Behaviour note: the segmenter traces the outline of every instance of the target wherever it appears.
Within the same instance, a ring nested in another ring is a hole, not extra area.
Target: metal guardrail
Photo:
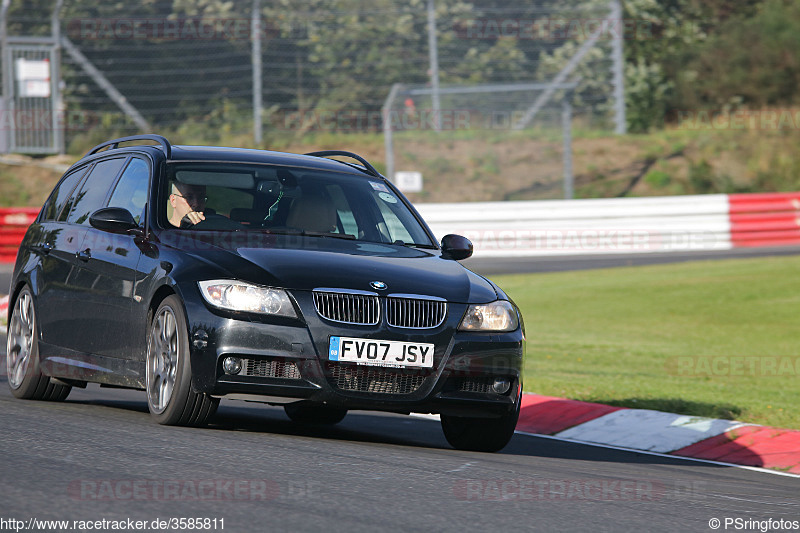
[[[416,207],[438,238],[450,233],[462,234],[473,242],[476,257],[520,257],[531,256],[676,252],[731,249],[738,247],[800,245],[800,192],[778,193],[630,198],[512,202],[417,204]],[[0,208],[0,262],[13,262],[28,225],[36,219],[39,208]]]
[[[15,261],[16,256],[19,245],[23,238],[28,227],[36,218],[39,212],[39,208],[0,208],[0,263],[11,263]]]
[[[510,257],[630,253],[677,252],[697,250],[722,250],[731,248],[727,194],[694,196],[505,202],[446,204],[417,204],[417,208],[438,238],[450,232],[464,235],[473,242],[476,257]]]
[[[800,245],[800,192],[785,193],[770,193],[634,198],[443,204],[417,204],[417,208],[438,237],[451,233],[461,234],[473,241],[476,257],[509,257],[630,253],[674,252],[720,250],[743,247]]]
[[[800,192],[795,192],[785,193],[738,194],[729,196],[730,209],[731,239],[734,247],[751,247],[793,245],[800,244]]]

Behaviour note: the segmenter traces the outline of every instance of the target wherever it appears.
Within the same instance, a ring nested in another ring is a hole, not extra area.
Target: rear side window
[[[109,207],[118,207],[127,209],[133,216],[137,224],[142,223],[149,185],[149,166],[146,161],[138,158],[133,158],[127,166],[117,184],[109,202]]]
[[[84,181],[79,191],[70,197],[69,204],[60,215],[59,220],[65,220],[69,223],[88,225],[90,215],[96,210],[103,207],[111,186],[123,165],[125,158],[102,160],[96,164]]]
[[[43,221],[54,220],[56,219],[70,196],[70,195],[86,172],[88,165],[77,169],[65,177],[53,192],[48,200],[44,209]]]

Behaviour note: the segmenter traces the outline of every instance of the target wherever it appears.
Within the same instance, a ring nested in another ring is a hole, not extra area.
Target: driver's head
[[[171,191],[169,199],[170,203],[174,210],[178,220],[190,212],[194,211],[201,212],[204,210],[206,201],[206,187],[202,185],[192,185],[175,182],[171,184]]]

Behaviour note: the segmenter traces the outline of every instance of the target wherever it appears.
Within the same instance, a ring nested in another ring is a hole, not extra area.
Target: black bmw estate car
[[[144,390],[152,417],[160,424],[203,425],[214,415],[221,397],[281,405],[292,421],[334,425],[350,410],[372,410],[402,413],[439,413],[446,440],[461,450],[497,451],[513,436],[521,401],[524,328],[518,308],[499,287],[457,263],[472,254],[472,243],[458,235],[446,235],[439,244],[410,202],[363,158],[348,152],[318,152],[305,155],[219,147],[174,146],[157,134],[115,139],[97,146],[68,170],[48,198],[20,246],[13,275],[9,303],[7,361],[8,384],[16,398],[63,401],[72,389],[89,383]]]

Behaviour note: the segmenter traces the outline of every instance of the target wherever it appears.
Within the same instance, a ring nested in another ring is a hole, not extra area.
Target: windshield
[[[167,166],[167,180],[164,185],[167,201],[162,203],[159,219],[164,227],[179,227],[190,230],[253,231],[339,238],[373,242],[403,244],[435,248],[428,235],[405,204],[383,181],[369,177],[293,168],[213,163],[173,163]]]

